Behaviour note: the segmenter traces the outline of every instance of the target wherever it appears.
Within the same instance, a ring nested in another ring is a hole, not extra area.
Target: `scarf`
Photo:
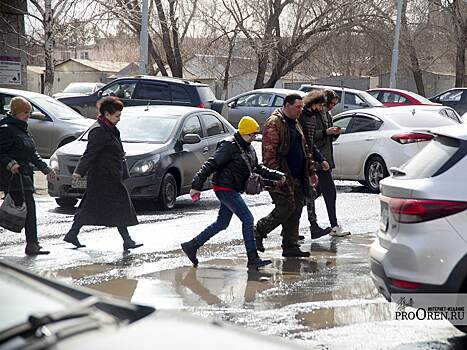
[[[115,125],[112,123],[105,117],[101,115],[98,115],[97,119],[103,123],[103,124],[107,126],[113,130],[114,127],[115,129]]]

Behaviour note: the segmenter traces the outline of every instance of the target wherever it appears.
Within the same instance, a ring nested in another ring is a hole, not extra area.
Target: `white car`
[[[334,152],[335,168],[333,172],[334,179],[356,180],[364,184],[373,192],[379,192],[379,181],[389,175],[388,169],[392,167],[399,167],[418,153],[434,136],[427,132],[434,127],[453,125],[459,125],[461,121],[457,114],[451,117],[443,112],[446,108],[445,106],[409,106],[405,107],[373,108],[354,110],[342,113],[334,117],[334,126],[342,127],[343,133],[334,141]]]
[[[467,293],[467,186],[465,186],[465,174],[467,174],[467,125],[463,124],[459,126],[445,127],[434,130],[435,138],[419,153],[401,168],[395,170],[392,176],[381,181],[381,224],[375,241],[370,248],[371,276],[377,288],[389,301],[394,293]],[[466,332],[467,326],[457,327]]]

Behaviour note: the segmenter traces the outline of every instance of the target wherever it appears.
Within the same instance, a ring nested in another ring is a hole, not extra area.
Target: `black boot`
[[[304,240],[305,238],[306,237],[302,235],[298,235],[298,240]]]
[[[143,246],[143,244],[137,243],[131,238],[128,231],[126,227],[122,228],[119,227],[118,230],[120,234],[123,239],[123,249],[124,251],[128,251],[130,249],[134,249]]]
[[[71,230],[64,236],[63,241],[73,244],[76,248],[82,248],[87,246],[82,244],[81,244],[78,239],[78,237],[77,237],[79,232],[73,231]]]
[[[285,257],[308,257],[311,255],[310,252],[307,252],[300,250],[298,246],[294,246],[292,247],[283,247],[283,251],[282,256]]]
[[[264,266],[272,263],[272,261],[270,260],[263,260],[260,258],[259,257],[257,251],[253,251],[251,252],[247,252],[248,259],[247,266],[249,268],[256,268]]]
[[[199,262],[196,256],[197,251],[200,247],[199,243],[194,239],[190,240],[181,244],[181,247],[183,251],[187,256],[191,262],[192,262],[194,267],[197,267]]]
[[[50,253],[50,251],[42,250],[42,246],[41,248],[37,243],[33,242],[35,243],[27,243],[25,250],[25,254],[30,256],[41,255],[46,255]]]
[[[311,222],[310,229],[311,235],[311,239],[317,239],[330,233],[332,229],[331,227],[327,227],[326,229],[322,229],[316,222],[312,223]]]
[[[263,240],[265,237],[261,235],[257,232],[256,227],[254,229],[254,234],[257,251],[264,252],[265,252],[265,248],[263,242]]]

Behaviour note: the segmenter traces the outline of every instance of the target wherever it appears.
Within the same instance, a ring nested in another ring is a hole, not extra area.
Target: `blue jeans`
[[[235,191],[216,191],[215,193],[221,203],[221,204],[216,221],[205,229],[199,235],[194,238],[199,245],[202,245],[215,235],[229,226],[233,213],[242,221],[242,232],[245,246],[247,252],[251,252],[256,251],[256,245],[253,232],[254,224],[254,218],[240,194]]]

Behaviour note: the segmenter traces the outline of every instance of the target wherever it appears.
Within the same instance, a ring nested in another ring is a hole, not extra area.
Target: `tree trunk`
[[[44,17],[43,21],[44,33],[44,42],[45,64],[44,93],[47,95],[52,95],[53,91],[54,77],[54,36],[53,27],[54,21],[51,3],[51,0],[44,0]]]
[[[467,82],[467,78],[465,72],[465,61],[466,57],[465,53],[467,45],[467,25],[463,31],[463,39],[458,41],[456,53],[456,72],[455,87],[464,87]]]
[[[264,54],[258,55],[258,67],[256,79],[254,86],[254,89],[264,88],[264,81],[267,68],[268,60],[268,53]]]
[[[230,74],[230,70],[233,53],[237,33],[235,32],[233,37],[229,38],[227,34],[227,38],[229,42],[229,48],[227,60],[224,74],[222,92],[222,98],[226,100],[227,98],[228,100],[228,89]]]

